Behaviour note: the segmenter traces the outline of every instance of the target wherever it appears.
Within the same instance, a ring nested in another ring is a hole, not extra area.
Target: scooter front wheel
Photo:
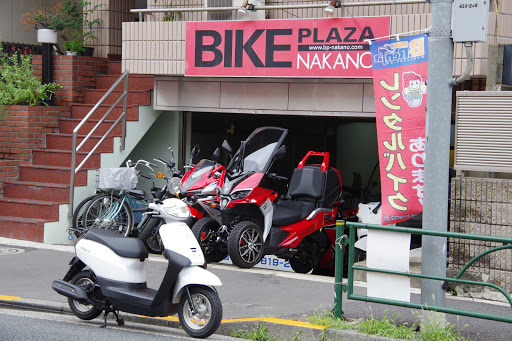
[[[192,303],[191,305],[188,294],[184,292],[181,297],[179,304],[178,313],[180,324],[187,334],[193,337],[200,338],[205,338],[213,334],[219,326],[222,318],[222,305],[217,292],[212,288],[204,286],[189,286],[188,289]]]
[[[257,264],[261,260],[264,255],[263,235],[260,228],[254,223],[250,221],[242,221],[233,228],[228,239],[228,251],[233,264],[241,268],[250,268]]]
[[[68,298],[68,303],[73,314],[79,318],[85,320],[91,320],[99,316],[102,312],[102,310],[97,308],[91,304],[84,304],[70,298]],[[90,285],[95,285],[95,280],[93,274],[89,271],[82,271],[77,274],[71,279],[70,283],[75,285],[81,287],[85,288]],[[92,290],[100,290],[96,288]]]

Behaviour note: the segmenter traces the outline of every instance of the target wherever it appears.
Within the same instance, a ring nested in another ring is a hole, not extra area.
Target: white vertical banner
[[[409,272],[410,234],[375,230],[369,230],[367,238],[367,267],[385,270]],[[374,297],[410,302],[410,279],[406,276],[388,274],[371,272],[367,272],[367,296]]]

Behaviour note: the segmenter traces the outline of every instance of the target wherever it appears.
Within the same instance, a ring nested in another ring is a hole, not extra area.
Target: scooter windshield
[[[288,131],[287,129],[272,127],[261,127],[263,128],[258,128],[243,142],[231,161],[227,168],[228,174],[236,174],[249,172],[264,173],[267,171],[271,164],[274,155],[280,147]]]
[[[211,160],[203,159],[198,163],[194,169],[194,171],[190,174],[185,182],[182,186],[183,191],[188,191],[196,183],[203,178],[207,177],[212,170],[216,163]]]

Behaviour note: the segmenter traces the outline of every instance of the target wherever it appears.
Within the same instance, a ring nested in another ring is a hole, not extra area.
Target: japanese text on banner
[[[382,211],[382,225],[392,224],[407,220],[422,211],[423,207],[424,162],[425,154],[425,115],[427,87],[426,82],[428,67],[428,39],[426,34],[374,42],[371,46],[373,76],[375,100],[378,144],[381,179]]]

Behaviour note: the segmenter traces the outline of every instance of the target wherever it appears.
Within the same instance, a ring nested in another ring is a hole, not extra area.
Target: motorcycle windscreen
[[[227,172],[230,174],[247,172],[266,173],[272,164],[273,158],[276,153],[281,146],[289,130],[276,127],[262,127],[254,130],[248,138],[240,146],[227,168]]]
[[[215,162],[211,160],[203,159],[196,166],[191,174],[187,178],[184,184],[182,185],[183,191],[194,190],[202,187],[206,184],[202,184],[202,186],[193,186],[201,180],[209,177],[212,170],[215,165]]]

